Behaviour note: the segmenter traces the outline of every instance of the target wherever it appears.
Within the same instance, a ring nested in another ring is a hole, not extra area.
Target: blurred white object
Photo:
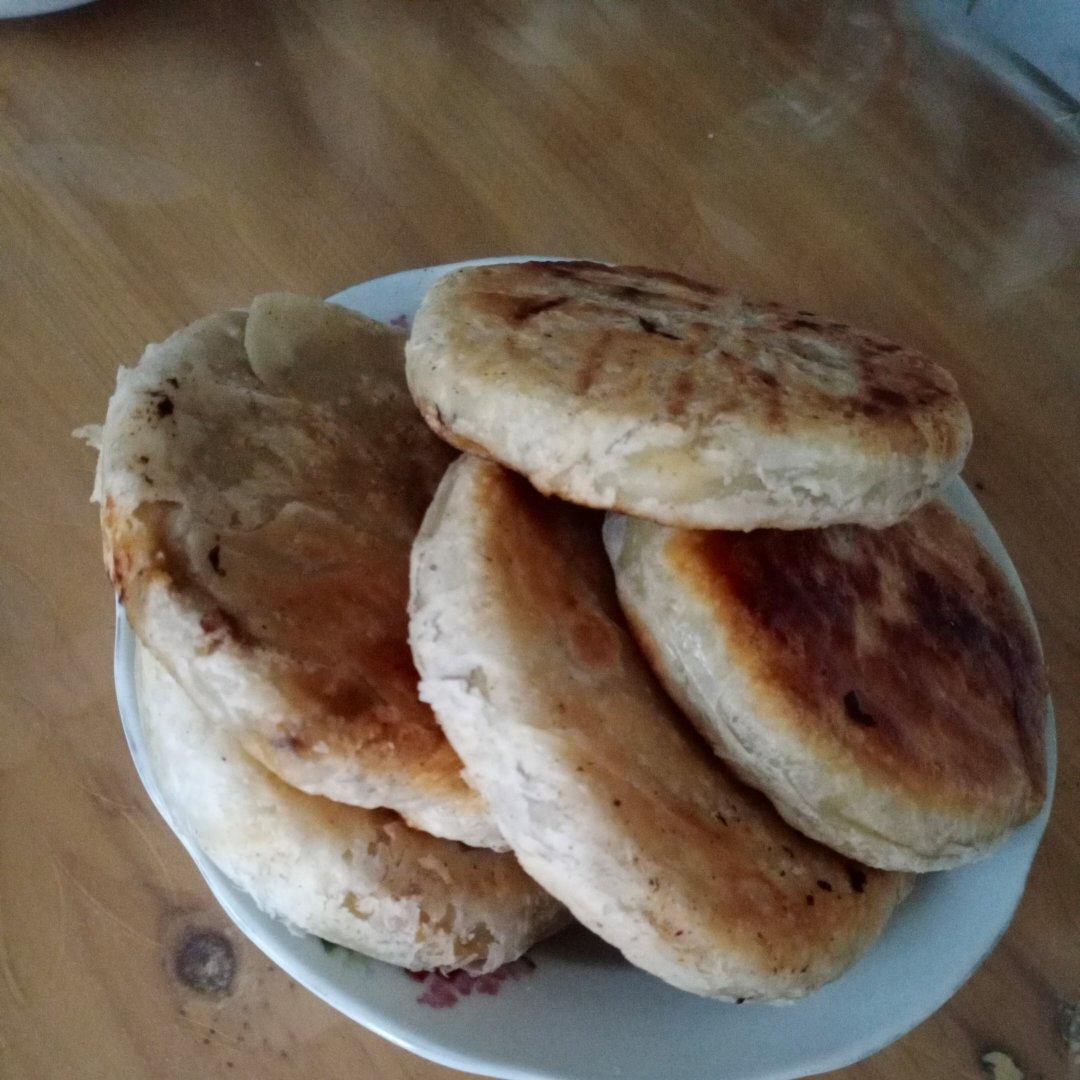
[[[1035,3],[1004,2],[1000,0],[967,0],[966,16],[976,28],[1029,64],[1044,77],[1074,99],[1080,99],[1080,5],[1074,0],[1041,0]]]
[[[93,0],[0,0],[0,18],[14,18],[30,16],[65,10],[85,5]]]
[[[1080,135],[1080,4],[1075,0],[1037,0],[1028,3],[1017,0],[913,0],[912,6],[945,40],[988,66],[1061,128]]]

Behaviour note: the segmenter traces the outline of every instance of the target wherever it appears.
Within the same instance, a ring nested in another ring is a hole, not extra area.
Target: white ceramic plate
[[[62,11],[88,4],[93,0],[0,0],[0,19],[17,18],[39,15]]]
[[[533,950],[534,972],[501,985],[497,995],[474,992],[441,1009],[419,1002],[426,989],[401,970],[292,932],[264,914],[226,879],[195,845],[178,833],[218,900],[239,929],[293,978],[355,1021],[413,1052],[450,1067],[509,1080],[658,1080],[786,1080],[842,1067],[874,1053],[924,1020],[962,986],[1010,923],[1048,816],[1049,800],[1038,817],[1012,835],[990,858],[957,870],[922,876],[873,949],[840,979],[801,1002],[783,1007],[718,1003],[681,992],[630,966],[614,951],[583,930],[570,930]],[[349,288],[331,299],[386,322],[411,320],[427,287],[451,266],[403,272]],[[167,822],[172,824],[150,773],[138,723],[133,676],[134,634],[118,607],[115,672],[120,711],[134,762],[148,793]],[[957,480],[947,499],[1003,568],[1021,597],[1024,591],[1001,542],[966,486]],[[1052,783],[1056,757],[1052,713],[1046,742]]]

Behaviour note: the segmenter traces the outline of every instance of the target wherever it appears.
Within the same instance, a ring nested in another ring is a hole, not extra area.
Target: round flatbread
[[[153,774],[170,815],[181,834],[193,842],[263,910],[293,927],[387,962],[414,969],[459,969],[485,973],[516,957],[568,921],[564,909],[524,873],[512,855],[473,848],[413,830],[391,811],[361,809],[306,794],[287,785],[244,752],[231,734],[206,718],[144,646],[136,655],[136,683],[140,716]]]
[[[898,521],[960,470],[972,439],[968,414],[950,374],[911,350],[809,313],[746,301],[735,293],[658,271],[581,262],[534,262],[460,269],[441,278],[420,307],[407,348],[409,386],[421,411],[434,430],[459,448],[488,456],[526,475],[539,490],[588,506],[612,509],[681,527],[747,530],[766,526],[793,529],[852,522],[881,527]]]
[[[401,334],[350,312],[303,296],[273,295],[256,298],[250,313],[226,312],[200,321],[147,350],[137,366],[120,370],[102,434],[96,495],[101,505],[106,564],[135,631],[209,716],[238,734],[247,750],[301,790],[364,807],[389,807],[432,834],[482,846],[505,847],[481,798],[461,779],[461,764],[416,690],[417,677],[407,642],[408,557],[412,538],[451,453],[419,420],[405,386]]]
[[[449,468],[416,541],[412,566],[411,640],[422,678],[420,685],[526,871],[569,908],[580,921],[623,952],[630,961],[683,989],[720,998],[794,999],[838,975],[873,941],[910,884],[906,877],[869,870],[805,838],[785,824],[766,800],[737,781],[684,721],[654,679],[622,621],[595,514],[538,495],[523,479],[490,462],[467,456]]]
[[[963,524],[940,503],[931,503],[897,526],[878,531],[851,526],[801,532],[712,533],[683,531],[612,515],[604,529],[622,603],[640,643],[671,694],[715,748],[749,783],[766,793],[788,821],[807,834],[872,866],[926,871],[959,865],[988,852],[1008,831],[1037,812],[1047,792],[1044,738],[1046,683],[1034,629],[1002,574]]]

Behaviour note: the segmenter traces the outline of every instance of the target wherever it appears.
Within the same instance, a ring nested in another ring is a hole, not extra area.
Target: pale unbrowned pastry
[[[140,718],[154,778],[175,826],[263,909],[293,927],[391,963],[415,969],[459,969],[485,973],[514,958],[568,921],[565,911],[520,869],[512,854],[473,848],[411,829],[392,811],[363,809],[312,796],[287,785],[243,751],[233,734],[207,719],[145,647],[138,646],[135,671]]]

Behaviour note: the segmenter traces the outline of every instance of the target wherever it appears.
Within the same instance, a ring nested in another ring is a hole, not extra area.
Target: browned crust
[[[612,571],[600,543],[600,516],[553,499],[543,499],[519,476],[491,467],[476,491],[477,513],[487,522],[483,551],[521,658],[535,656],[536,697],[548,711],[544,722],[568,728],[581,755],[577,773],[610,801],[610,812],[643,874],[652,874],[644,913],[655,928],[676,950],[707,925],[707,940],[723,942],[763,971],[813,980],[840,955],[851,956],[873,939],[908,886],[907,877],[862,866],[805,837],[784,822],[764,797],[738,781],[707,747],[657,688],[635,649],[615,595]],[[640,710],[661,730],[656,741],[638,741],[639,720],[628,712]],[[679,912],[690,912],[694,929],[679,921]]]
[[[924,805],[986,819],[988,826],[1025,820],[1039,810],[1046,793],[1044,734],[1047,685],[1042,659],[1031,623],[999,569],[981,549],[971,532],[941,504],[930,504],[899,525],[878,531],[852,526],[797,532],[761,530],[750,533],[682,532],[669,541],[665,558],[688,587],[709,600],[723,628],[733,664],[749,678],[752,698],[821,763],[851,761],[877,783],[906,792]]]
[[[452,350],[472,354],[467,362],[504,367],[508,353],[528,362],[567,393],[588,399],[591,406],[682,423],[710,423],[735,414],[760,431],[807,435],[823,431],[873,452],[908,452],[946,463],[963,457],[970,437],[970,422],[951,374],[915,351],[849,325],[775,303],[747,301],[729,289],[704,284],[674,273],[635,266],[613,266],[584,262],[534,262],[471,268],[445,279],[442,317],[451,327]]]
[[[331,347],[348,363],[339,388],[362,395],[370,385],[386,396],[355,409],[349,394],[322,401],[323,388],[308,401],[289,387],[260,383],[238,338],[244,319],[220,315],[199,322],[170,340],[167,358],[143,358],[153,377],[110,414],[116,435],[127,424],[139,424],[158,457],[133,456],[123,439],[105,440],[104,491],[125,492],[125,479],[138,478],[137,494],[106,495],[101,519],[106,562],[118,595],[141,639],[152,647],[168,632],[168,646],[153,650],[174,674],[184,667],[194,688],[215,656],[271,686],[282,704],[281,715],[246,715],[251,741],[265,740],[285,770],[315,761],[330,775],[370,778],[371,787],[445,796],[454,808],[480,808],[481,800],[461,779],[462,764],[417,691],[418,677],[408,643],[407,609],[410,542],[451,454],[419,421],[407,397],[400,337],[360,325],[361,338],[321,340],[310,357],[294,357],[300,381]],[[204,517],[196,483],[186,487],[203,454],[216,467],[223,459],[237,475],[262,464],[244,443],[226,448],[226,439],[193,434],[225,430],[242,417],[243,423],[301,425],[304,436],[326,449],[317,462],[292,458],[284,481],[294,512],[268,510],[262,525],[241,527],[219,507],[213,522]],[[162,630],[146,616],[148,599],[167,595],[178,629]],[[232,392],[258,386],[260,397],[242,399],[255,411],[241,417]],[[230,392],[206,397],[191,385],[198,380]],[[151,497],[167,488],[176,502]],[[164,655],[175,647],[186,650],[184,657]]]
[[[146,624],[145,606],[150,588],[164,588],[177,597],[176,602],[196,613],[203,640],[198,650],[208,655],[226,646],[259,657],[273,667],[277,688],[292,705],[272,741],[275,751],[309,759],[317,748],[346,760],[353,758],[367,772],[408,775],[411,786],[435,796],[452,796],[458,805],[479,805],[481,799],[461,780],[462,763],[448,743],[430,708],[416,695],[418,678],[407,641],[407,552],[392,561],[360,562],[321,584],[300,580],[291,592],[278,580],[260,592],[257,582],[245,583],[249,603],[236,607],[223,587],[218,596],[196,581],[185,555],[168,542],[168,517],[176,509],[168,504],[146,503],[130,516],[119,514],[109,498],[101,513],[107,565],[115,588],[139,636],[152,643],[154,629]],[[234,575],[242,571],[226,549],[225,562]]]

